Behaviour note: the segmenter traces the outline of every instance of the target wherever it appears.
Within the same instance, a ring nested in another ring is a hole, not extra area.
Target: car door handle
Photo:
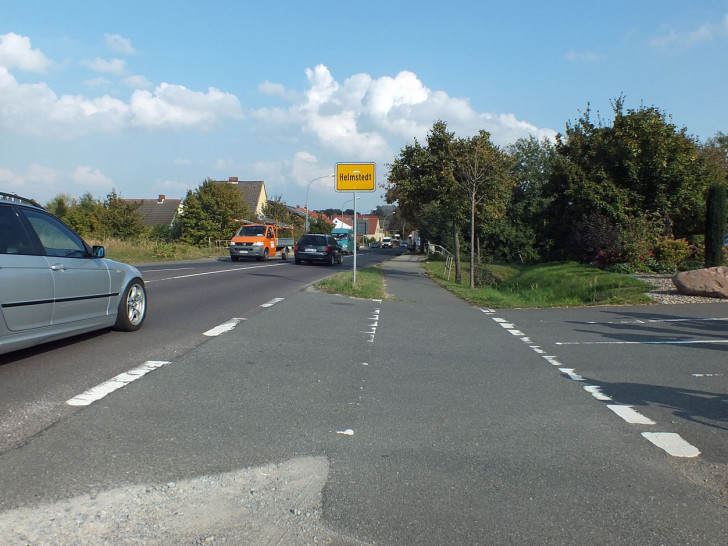
[[[63,271],[67,269],[67,267],[63,264],[55,264],[51,266],[51,270],[54,271]]]

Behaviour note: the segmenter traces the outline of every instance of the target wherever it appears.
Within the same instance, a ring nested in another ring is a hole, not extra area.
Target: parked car
[[[144,281],[139,270],[131,266],[105,258],[105,248],[101,246],[90,247],[79,235],[33,200],[0,192],[0,354],[95,330],[109,328],[125,331],[135,331],[141,327],[146,315],[147,301]]]
[[[295,246],[294,251],[295,263],[300,264],[305,261],[308,262],[322,262],[332,266],[335,263],[341,264],[343,261],[343,253],[341,248],[333,236],[322,234],[304,234]]]
[[[378,242],[372,242],[370,246],[371,249],[378,248],[380,247],[380,243]]]

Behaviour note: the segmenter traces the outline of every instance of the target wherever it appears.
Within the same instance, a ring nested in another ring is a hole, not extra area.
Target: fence
[[[444,274],[446,274],[447,279],[449,282],[454,257],[452,253],[445,248],[439,245],[428,244],[428,254],[441,254],[445,256],[445,265]]]

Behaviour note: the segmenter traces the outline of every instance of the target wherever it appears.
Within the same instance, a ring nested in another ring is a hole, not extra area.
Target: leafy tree
[[[546,221],[545,232],[550,241],[550,258],[563,258],[573,255],[568,235],[579,220],[594,213],[602,215],[616,225],[627,225],[630,217],[657,214],[662,218],[665,234],[684,237],[701,231],[700,221],[704,213],[703,193],[705,189],[704,163],[699,156],[697,143],[682,130],[669,122],[665,114],[652,106],[624,112],[624,98],[620,97],[613,102],[614,120],[611,126],[592,123],[589,109],[575,124],[567,123],[566,134],[557,136],[557,156],[546,190],[552,198],[545,210]]]
[[[105,238],[110,237],[114,237],[126,241],[133,241],[138,239],[145,230],[145,228],[142,223],[142,217],[137,211],[142,204],[139,202],[131,202],[121,199],[116,192],[116,190],[112,190],[107,196],[102,208],[98,209],[99,222],[96,229],[96,235],[100,235]]]
[[[333,224],[330,224],[321,217],[317,217],[309,216],[309,233],[330,234],[333,228]]]
[[[79,201],[74,203],[74,206],[70,208],[64,216],[64,221],[73,229],[81,235],[85,237],[89,237],[101,232],[101,221],[103,204],[94,198],[90,192],[87,192],[81,196]]]
[[[459,226],[465,216],[467,204],[455,181],[456,160],[454,150],[454,133],[448,132],[446,122],[436,121],[427,136],[427,146],[423,147],[415,140],[414,144],[406,146],[390,167],[386,197],[388,203],[396,202],[404,218],[419,227],[425,207],[437,202],[441,222],[450,224],[456,267],[456,282],[461,282],[460,245]]]
[[[184,242],[195,245],[206,245],[210,239],[228,239],[239,226],[239,220],[254,220],[249,209],[237,187],[231,184],[215,182],[208,178],[195,191],[189,190],[185,199],[183,213],[180,219],[180,239]]]
[[[476,136],[466,139],[458,139],[453,146],[456,167],[454,178],[457,185],[466,195],[470,205],[470,287],[475,288],[475,257],[476,207],[481,205],[481,222],[488,223],[504,215],[512,184],[509,172],[509,157],[491,142],[489,133],[481,130]]]
[[[47,203],[45,208],[62,220],[71,209],[76,206],[76,202],[69,194],[58,194],[51,202]]]
[[[554,144],[547,139],[539,140],[532,136],[527,139],[520,139],[506,149],[511,159],[511,174],[514,180],[513,193],[508,205],[506,216],[494,225],[490,237],[493,242],[492,253],[509,261],[517,259],[523,262],[536,260],[540,255],[540,249],[544,244],[543,230],[545,213],[550,198],[546,192],[547,184],[553,172],[556,159],[556,150]]]

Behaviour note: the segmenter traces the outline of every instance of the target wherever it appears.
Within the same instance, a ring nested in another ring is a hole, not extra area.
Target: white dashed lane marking
[[[699,450],[684,440],[679,434],[662,432],[643,432],[642,436],[672,456],[679,457],[695,457],[701,454]],[[575,369],[564,367],[556,355],[547,355],[540,346],[533,344],[532,340],[517,328],[516,325],[503,318],[491,316],[492,320],[512,334],[519,337],[529,348],[574,381],[586,381],[583,377],[577,373]],[[555,345],[591,345],[614,344],[620,345],[645,344],[684,344],[707,343],[728,343],[728,340],[671,340],[669,341],[625,341],[569,342],[556,342]],[[613,404],[606,404],[609,409],[629,424],[651,426],[657,423],[627,405]],[[678,319],[621,321],[607,324],[643,324],[647,322],[676,322],[722,320],[724,319]],[[584,385],[583,388],[597,400],[604,402],[613,402],[612,398],[601,391],[601,387],[597,385]],[[496,314],[493,309],[480,309],[484,314],[491,315]],[[723,374],[692,374],[696,377],[710,377]],[[598,324],[595,322],[588,322],[585,324]]]
[[[209,337],[215,337],[227,332],[231,331],[239,323],[246,320],[245,318],[234,318],[203,333],[203,335]]]
[[[72,406],[86,406],[105,397],[109,394],[125,386],[135,380],[145,375],[151,371],[169,363],[169,361],[147,361],[142,365],[129,371],[118,375],[111,379],[92,388],[81,394],[66,401],[66,404]]]

